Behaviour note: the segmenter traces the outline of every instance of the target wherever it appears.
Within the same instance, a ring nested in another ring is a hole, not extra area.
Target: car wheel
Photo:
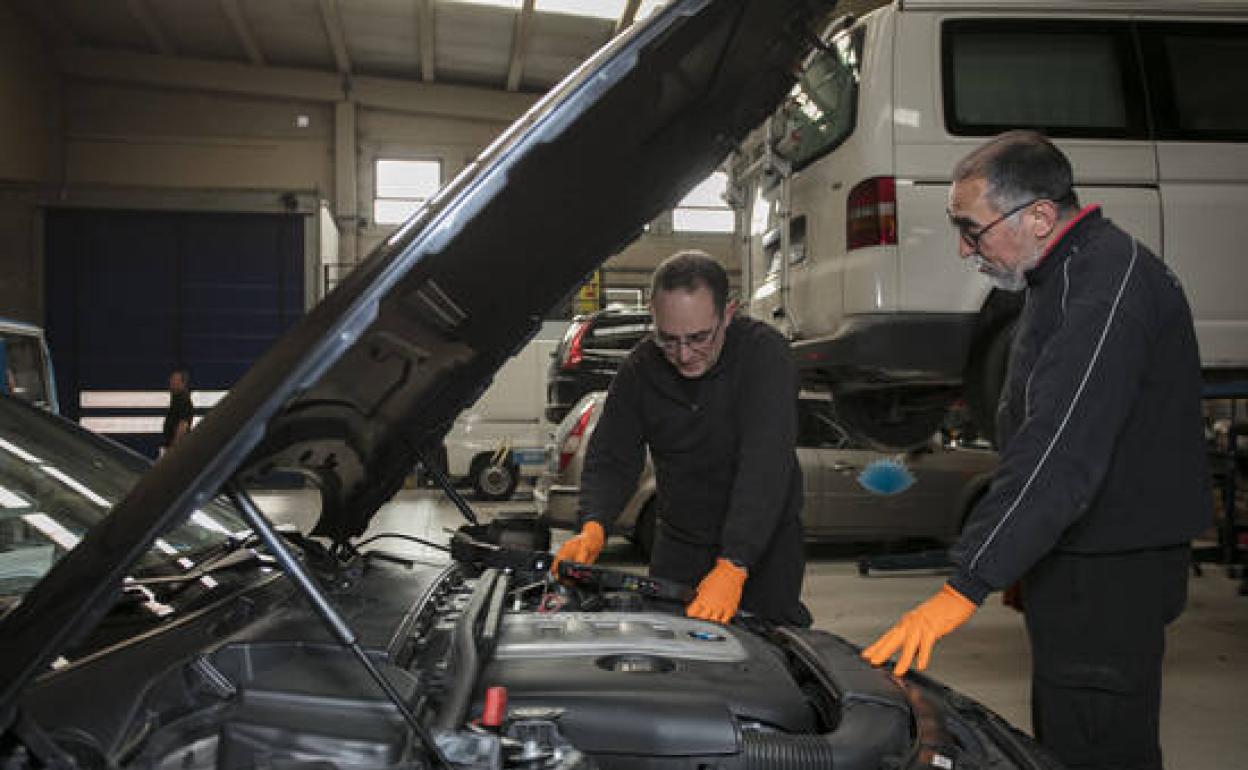
[[[975,360],[971,362],[965,387],[968,405],[979,435],[995,445],[997,408],[1007,372],[1009,356],[1017,323],[1012,319],[994,333]]]
[[[470,473],[471,482],[477,499],[496,501],[509,499],[517,488],[519,474],[517,466],[508,460],[498,463],[491,462],[491,456],[481,455],[474,459]]]
[[[630,539],[644,558],[649,559],[653,551],[657,521],[655,498],[650,498],[639,513]]]

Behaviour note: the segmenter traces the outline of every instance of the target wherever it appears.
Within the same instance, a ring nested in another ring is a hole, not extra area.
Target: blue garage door
[[[304,311],[303,220],[298,215],[266,215],[91,211],[49,211],[46,236],[46,319],[63,413],[153,456],[160,442],[159,429],[167,399],[168,374],[179,365],[190,369],[198,414],[205,412]]]

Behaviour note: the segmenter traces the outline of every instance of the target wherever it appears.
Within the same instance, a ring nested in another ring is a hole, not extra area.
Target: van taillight
[[[892,176],[868,178],[854,186],[849,194],[847,202],[847,250],[873,246],[896,245],[897,241],[895,180]]]
[[[593,401],[589,401],[582,410],[572,428],[564,439],[560,448],[558,468],[560,472],[566,469],[577,451],[584,436],[593,411]]]
[[[587,321],[575,323],[564,353],[562,368],[570,369],[579,365],[583,359],[583,340],[591,324]]]

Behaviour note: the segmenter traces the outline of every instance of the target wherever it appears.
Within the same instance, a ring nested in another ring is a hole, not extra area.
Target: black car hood
[[[5,655],[0,657],[0,728],[10,721],[16,693],[80,632],[92,627],[120,589],[122,578],[159,535],[212,497],[229,480],[288,468],[312,475],[323,492],[323,511],[314,533],[342,541],[362,533],[374,511],[397,491],[419,447],[439,437],[459,412],[483,391],[498,368],[537,332],[544,314],[574,290],[593,268],[637,237],[644,225],[715,168],[748,131],[769,115],[789,88],[815,25],[831,11],[832,0],[680,0],[612,42],[526,113],[270,349],[189,436],[162,459],[81,543],[61,560],[0,624]]]

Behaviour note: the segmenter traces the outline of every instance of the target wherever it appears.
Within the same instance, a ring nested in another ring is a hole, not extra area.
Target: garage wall
[[[251,93],[232,93],[231,82],[247,91],[247,68],[211,66],[202,78],[196,65],[170,61],[161,66],[160,57],[102,58],[95,68],[79,60],[81,51],[51,62],[32,41],[39,37],[26,29],[21,46],[3,46],[9,104],[41,101],[49,120],[24,128],[20,137],[0,141],[0,174],[33,176],[68,194],[52,196],[51,205],[79,200],[83,191],[91,191],[90,206],[107,206],[113,194],[118,208],[142,209],[131,193],[142,190],[148,201],[168,189],[174,210],[191,194],[216,194],[216,206],[237,192],[297,192],[326,200],[342,234],[343,260],[364,256],[392,231],[372,224],[373,162],[379,157],[440,158],[446,180],[454,176],[507,126],[497,109],[489,119],[416,113],[369,103],[353,104],[328,100],[319,78],[315,89],[302,88],[297,76],[282,72]],[[654,264],[680,248],[702,248],[728,260],[728,237],[673,234],[659,222],[655,229],[608,262],[607,286],[644,285]],[[9,290],[5,306],[21,307],[21,315],[41,322],[41,288],[32,282],[42,272],[41,245],[30,241],[19,268],[4,272],[30,280]],[[27,241],[41,232],[28,205],[19,215],[0,209],[0,228],[24,230]],[[465,113],[489,113],[473,103],[483,94],[464,92]],[[354,151],[354,165],[341,163],[338,153]],[[291,98],[280,97],[282,81],[291,83]],[[59,88],[30,85],[41,80],[59,82]],[[14,25],[0,24],[0,35],[13,35]],[[22,57],[24,70],[9,62]],[[448,110],[445,100],[435,108]],[[11,134],[20,127],[4,126]]]
[[[374,188],[374,161],[379,158],[440,159],[443,164],[444,179],[448,181],[456,175],[508,125],[502,122],[472,121],[414,115],[380,110],[360,109],[357,116],[358,152],[358,198],[361,217],[368,221],[360,232],[360,256],[366,255],[392,231],[392,227],[379,227],[371,223],[371,204]],[[728,263],[731,236],[670,233],[663,233],[665,222],[661,220],[653,232],[648,233],[607,262],[606,276],[609,287],[627,287],[648,285],[650,272],[659,261],[677,250],[693,248],[706,250]]]
[[[322,103],[267,99],[77,81],[68,82],[65,91],[66,178],[69,185],[109,185],[190,188],[317,191],[328,196],[333,184],[333,118],[331,106]]]
[[[394,227],[373,225],[371,210],[375,184],[374,165],[377,158],[408,159],[437,159],[441,161],[444,182],[452,179],[509,124],[501,122],[468,120],[363,108],[357,110],[357,149],[358,172],[357,196],[359,215],[366,223],[360,233],[358,255],[365,256],[392,231]]]
[[[38,36],[25,19],[16,15],[8,3],[0,4],[0,180],[0,315],[38,322],[41,318],[38,260],[40,233],[39,211],[35,203],[42,189],[56,180],[59,157],[59,80]]]

